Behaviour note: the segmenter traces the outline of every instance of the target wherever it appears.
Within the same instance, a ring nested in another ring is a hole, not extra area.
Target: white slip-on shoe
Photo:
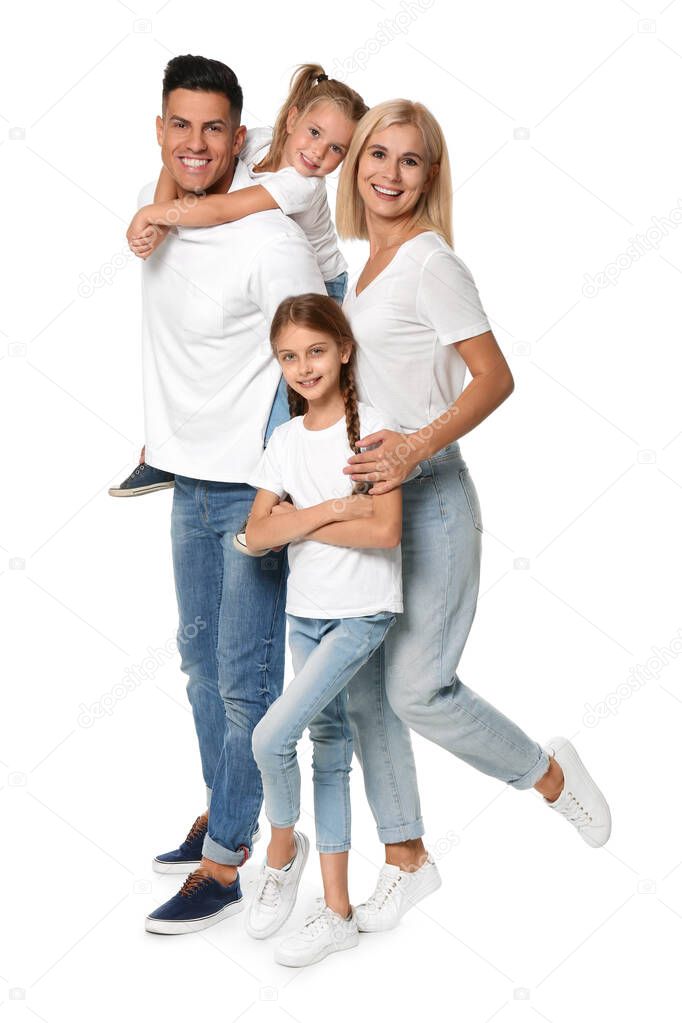
[[[366,903],[356,906],[355,911],[358,923],[358,929],[362,932],[372,932],[389,930],[395,927],[406,912],[422,899],[439,888],[442,882],[439,872],[433,857],[429,854],[424,864],[415,871],[407,872],[396,866],[385,864],[381,869],[375,890]]]
[[[544,747],[545,751],[558,762],[564,775],[564,786],[560,795],[555,801],[551,802],[542,797],[546,806],[564,816],[576,829],[587,844],[596,848],[603,846],[607,841],[611,832],[611,816],[607,801],[580,759],[572,743],[566,737],[558,736],[549,740]]]
[[[332,953],[356,947],[359,941],[358,927],[353,909],[349,918],[345,919],[321,901],[316,911],[307,917],[301,929],[288,935],[280,942],[275,951],[275,962],[290,967],[301,967],[316,963]]]
[[[294,906],[302,873],[309,854],[309,840],[302,832],[294,831],[296,855],[287,868],[278,869],[268,866],[267,861],[263,864],[258,880],[255,894],[246,916],[245,925],[248,934],[253,938],[264,939],[275,933],[287,920]]]

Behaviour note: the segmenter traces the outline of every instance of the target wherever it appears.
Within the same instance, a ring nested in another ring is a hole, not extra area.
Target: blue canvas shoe
[[[181,873],[186,874],[197,869],[201,864],[203,843],[207,832],[207,818],[204,814],[196,819],[185,839],[178,848],[166,853],[159,854],[154,858],[152,866],[155,872],[165,874]],[[260,839],[260,831],[258,826],[252,837],[252,844]]]
[[[124,497],[139,496],[156,491],[174,487],[175,478],[173,474],[153,467],[143,462],[139,464],[127,478],[117,487],[109,488],[108,492],[111,497]]]
[[[244,906],[239,877],[230,885],[224,886],[208,875],[195,871],[188,876],[178,893],[146,917],[145,928],[148,932],[164,934],[190,933],[207,928],[243,910]]]

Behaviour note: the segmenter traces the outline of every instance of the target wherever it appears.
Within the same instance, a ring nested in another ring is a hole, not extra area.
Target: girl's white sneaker
[[[345,919],[320,900],[317,910],[308,917],[300,930],[284,937],[275,950],[275,962],[290,967],[300,967],[316,963],[332,953],[356,947],[359,941],[358,927],[353,909],[349,919]]]
[[[287,868],[279,869],[268,866],[266,861],[262,866],[258,879],[255,895],[249,907],[245,922],[247,933],[254,938],[263,939],[272,935],[283,925],[290,915],[295,903],[301,876],[309,853],[309,840],[302,832],[294,831],[296,855]]]
[[[414,872],[403,871],[397,866],[386,864],[381,869],[375,890],[366,903],[360,905],[355,908],[359,931],[364,932],[372,932],[389,930],[395,927],[403,915],[419,901],[439,888],[443,884],[436,864],[430,853],[424,864]]]
[[[571,742],[565,737],[558,736],[551,739],[544,747],[545,751],[558,762],[564,775],[564,786],[560,795],[555,801],[550,802],[543,797],[546,806],[565,817],[576,829],[587,844],[595,848],[603,846],[609,838],[611,831],[611,817],[609,807],[604,796],[583,764]]]

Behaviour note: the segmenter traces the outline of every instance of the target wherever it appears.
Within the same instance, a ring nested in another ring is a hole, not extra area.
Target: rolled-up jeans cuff
[[[202,848],[203,856],[215,862],[225,865],[242,866],[250,856],[250,850],[246,847],[241,847],[236,851],[230,850],[218,843],[207,834],[204,840]]]
[[[396,827],[388,828],[377,827],[377,832],[379,840],[382,844],[395,844],[424,836],[425,831],[422,817],[413,822]]]
[[[520,790],[524,790],[533,787],[547,772],[549,768],[549,754],[539,746],[540,756],[534,767],[519,778],[509,782],[510,786]]]

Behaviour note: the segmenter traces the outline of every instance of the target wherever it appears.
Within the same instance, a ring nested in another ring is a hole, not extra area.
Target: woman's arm
[[[366,519],[372,515],[372,499],[362,495],[357,495],[347,498],[329,500],[305,509],[294,509],[285,514],[273,515],[272,511],[279,501],[277,494],[259,488],[247,523],[246,538],[248,547],[253,550],[265,550],[304,538],[315,529],[332,522],[345,522],[352,519]]]
[[[391,548],[399,546],[402,529],[402,493],[399,487],[384,494],[373,497],[373,509],[371,517],[360,520],[337,522],[325,525],[308,534],[305,538],[337,546],[357,548]]]
[[[380,431],[360,439],[359,444],[364,447],[381,442],[379,448],[350,457],[344,473],[351,474],[353,480],[373,483],[370,495],[384,494],[401,484],[420,461],[431,457],[444,447],[468,433],[488,416],[513,392],[514,382],[509,366],[491,331],[454,343],[473,377],[457,400],[430,424],[411,434],[403,434],[392,431]]]

